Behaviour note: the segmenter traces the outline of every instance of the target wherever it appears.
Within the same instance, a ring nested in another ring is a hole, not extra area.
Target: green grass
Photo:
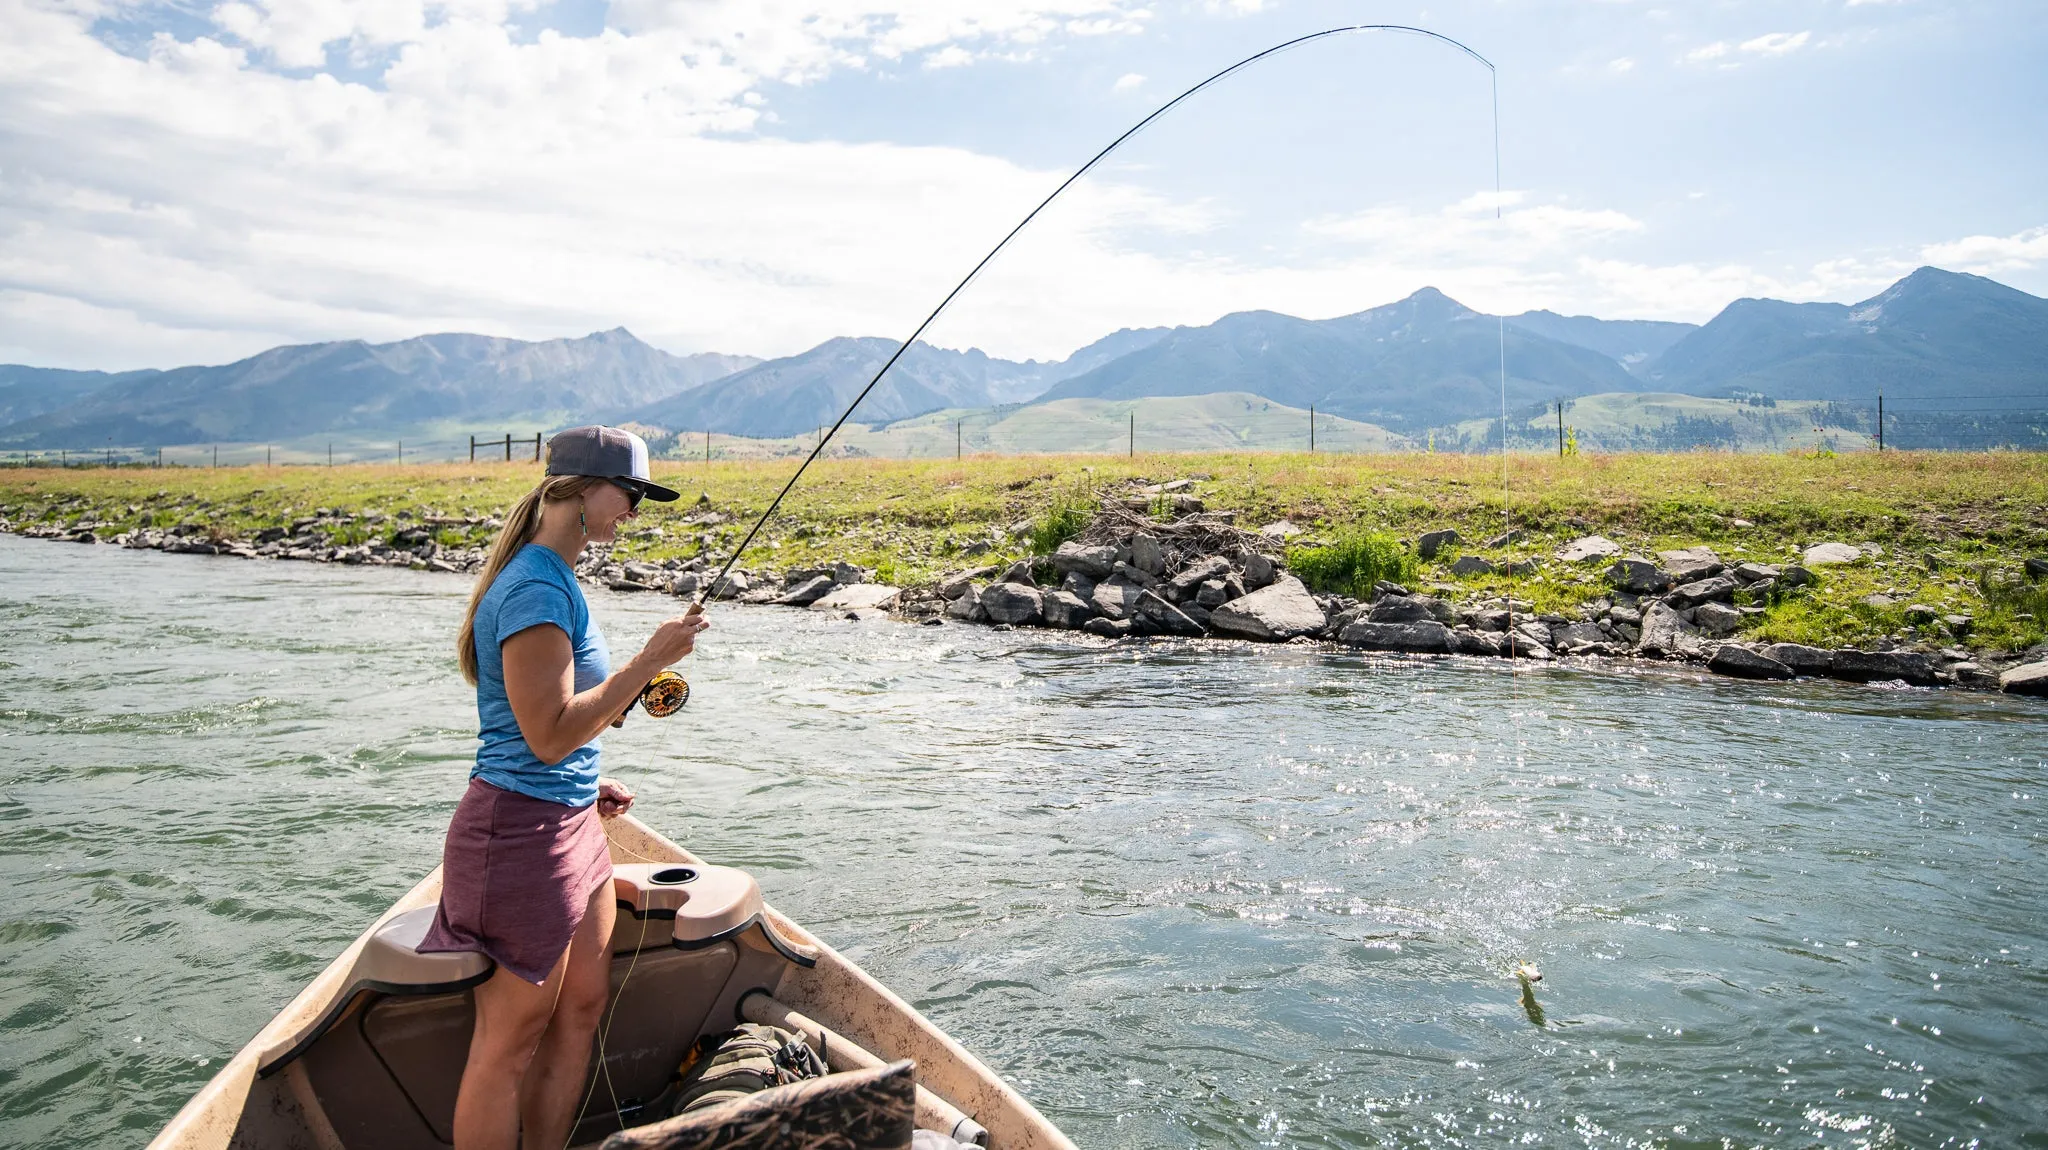
[[[1369,600],[1376,582],[1409,583],[1419,570],[1416,554],[1388,533],[1353,528],[1343,531],[1331,544],[1289,548],[1286,565],[1311,589]]]
[[[1420,452],[1375,455],[1231,453],[822,460],[807,474],[742,565],[777,570],[841,559],[867,566],[900,583],[917,583],[965,567],[1044,554],[1073,532],[1100,491],[1131,495],[1138,483],[1195,478],[1194,494],[1248,528],[1285,518],[1307,529],[1303,546],[1335,545],[1357,535],[1412,540],[1428,529],[1457,528],[1469,542],[1415,568],[1409,579],[1464,599],[1506,593],[1558,614],[1607,593],[1596,564],[1565,567],[1550,552],[1580,534],[1603,533],[1637,554],[1705,543],[1729,561],[1791,562],[1801,545],[1828,540],[1882,545],[1883,557],[1827,570],[1821,589],[1773,603],[1744,637],[1836,644],[1893,636],[1945,645],[1953,641],[1904,617],[1912,603],[1975,618],[1969,646],[2018,651],[2048,639],[2040,588],[2019,576],[2023,557],[2048,553],[2048,454],[1859,452],[1828,458],[1811,454],[1513,455],[1503,470],[1501,458]],[[499,514],[537,480],[535,464],[35,470],[0,468],[0,514],[16,523],[193,526],[240,538],[326,508],[388,516],[329,531],[343,542],[385,537],[424,516],[482,518]],[[791,459],[656,461],[656,477],[686,493],[675,506],[647,505],[618,548],[627,557],[709,554],[722,560],[795,466]],[[1460,552],[1539,561],[1535,575],[1453,577],[1448,565]],[[436,537],[449,546],[481,546],[492,532],[480,523],[438,527]],[[1472,541],[1498,536],[1509,521],[1526,535],[1518,544],[1489,550]],[[700,491],[728,520],[694,525]],[[1897,599],[1894,609],[1868,608],[1860,600],[1877,592]]]

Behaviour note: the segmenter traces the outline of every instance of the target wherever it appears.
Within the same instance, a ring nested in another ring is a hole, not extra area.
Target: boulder
[[[695,595],[701,584],[701,577],[695,572],[685,572],[675,576],[669,583],[669,593],[678,597],[687,597]],[[429,560],[429,569],[434,569],[433,564],[438,562],[454,571],[461,569],[437,560]]]
[[[1450,653],[1454,650],[1452,630],[1434,620],[1402,623],[1355,622],[1344,627],[1338,636],[1338,640],[1349,645],[1370,649],[1423,653]]]
[[[1000,568],[992,566],[985,566],[945,576],[940,582],[937,589],[941,598],[948,600],[955,600],[973,588],[978,595],[975,585],[996,574]]]
[[[1261,526],[1258,530],[1259,534],[1271,539],[1282,541],[1303,534],[1302,529],[1288,520],[1281,520]]]
[[[970,584],[966,590],[948,603],[945,610],[946,617],[969,622],[986,622],[988,617],[979,600],[983,587],[978,584]]]
[[[2001,690],[2007,693],[2033,696],[2048,697],[2048,659],[2010,669],[1999,675],[1998,681]]]
[[[1102,615],[1115,620],[1127,619],[1134,609],[1142,588],[1120,577],[1114,577],[1097,584],[1090,598],[1095,610]]]
[[[1212,579],[1203,582],[1197,589],[1193,601],[1197,605],[1211,610],[1239,596],[1233,593],[1231,587],[1222,580]]]
[[[1710,636],[1725,637],[1734,634],[1739,628],[1744,618],[1742,612],[1733,607],[1717,602],[1706,602],[1694,610],[1694,623]]]
[[[1054,568],[1064,574],[1078,573],[1092,580],[1098,580],[1109,576],[1116,561],[1116,547],[1108,545],[1091,546],[1075,541],[1069,541],[1058,548],[1052,557]]]
[[[885,610],[894,607],[901,595],[900,589],[882,584],[858,584],[839,587],[809,604],[811,610],[846,612],[872,609]]]
[[[1459,576],[1492,575],[1496,570],[1495,565],[1484,557],[1473,555],[1465,555],[1454,561],[1450,568],[1452,574]]]
[[[1489,549],[1497,549],[1521,541],[1526,534],[1520,529],[1511,529],[1486,541],[1484,546]]]
[[[1155,577],[1164,573],[1164,556],[1157,538],[1148,533],[1138,532],[1130,539],[1131,555],[1130,566]]]
[[[1176,597],[1186,597],[1202,584],[1213,579],[1218,579],[1230,570],[1229,561],[1220,556],[1209,556],[1195,562],[1169,580],[1168,584]]]
[[[1659,563],[1676,584],[1688,583],[1720,574],[1724,566],[1718,555],[1709,548],[1705,546],[1658,552]]]
[[[1744,562],[1736,567],[1733,573],[1738,580],[1745,583],[1752,583],[1764,580],[1775,580],[1781,576],[1783,569],[1778,565]]]
[[[1207,632],[1201,623],[1150,589],[1140,592],[1136,610],[1143,618],[1148,619],[1163,632],[1188,637],[1200,636]]]
[[[751,590],[751,580],[745,571],[734,570],[722,579],[712,588],[711,597],[717,599],[737,598]]]
[[[1647,655],[1677,656],[1695,653],[1699,650],[1698,630],[1668,605],[1658,602],[1650,605],[1644,613],[1641,628],[1640,651]]]
[[[1067,629],[1079,628],[1096,614],[1091,603],[1072,593],[1061,589],[1042,592],[1041,610],[1046,626]]]
[[[1455,614],[1447,602],[1428,596],[1400,595],[1387,595],[1374,602],[1367,617],[1369,622],[1393,624],[1430,620],[1448,624],[1454,621]]]
[[[1245,557],[1243,565],[1243,583],[1248,590],[1255,590],[1272,584],[1279,575],[1278,566],[1271,557],[1259,552],[1250,552]]]
[[[1550,628],[1550,646],[1571,653],[1582,653],[1585,649],[1596,645],[1604,649],[1612,642],[1610,636],[1596,624],[1581,622]]]
[[[1797,675],[1824,676],[1831,673],[1835,655],[1834,651],[1793,643],[1776,643],[1765,647],[1762,654],[1787,666]]]
[[[1092,597],[1097,581],[1078,572],[1069,571],[1058,588],[1086,600]]]
[[[2048,577],[2048,557],[2029,557],[2024,560],[2023,566],[2026,576],[2030,579],[2037,579]]]
[[[1606,569],[1605,576],[1608,582],[1620,590],[1639,595],[1658,593],[1671,586],[1671,577],[1649,560],[1635,557],[1623,557]]]
[[[1032,563],[1028,560],[1018,560],[1009,566],[997,582],[1014,584],[1030,588],[1037,588],[1037,583],[1032,574]]]
[[[1286,575],[1277,582],[1214,608],[1211,614],[1211,626],[1218,632],[1246,638],[1269,641],[1281,641],[1320,630],[1326,623],[1326,614],[1299,580]]]
[[[1556,552],[1556,558],[1562,562],[1575,563],[1618,557],[1622,552],[1622,546],[1603,536],[1591,535],[1574,540]]]
[[[1801,559],[1807,567],[1854,563],[1864,555],[1858,547],[1837,542],[1825,542],[1806,548]]]
[[[833,591],[838,584],[830,575],[820,574],[790,588],[773,601],[779,605],[796,606],[808,606]],[[694,580],[694,576],[679,576],[678,579],[687,578]]]
[[[1710,601],[1730,601],[1737,586],[1736,580],[1726,575],[1717,575],[1683,584],[1670,593],[1667,600],[1672,606],[1681,610]]]
[[[1502,636],[1461,627],[1453,631],[1454,650],[1460,654],[1488,656],[1498,656],[1502,653],[1503,641]]]
[[[1782,680],[1794,677],[1792,668],[1780,661],[1737,644],[1729,643],[1721,646],[1707,664],[1709,670],[1718,674],[1751,679]]]
[[[1125,620],[1113,620],[1099,615],[1086,621],[1081,628],[1085,632],[1107,638],[1120,638],[1130,634],[1130,623]]]
[[[1831,675],[1836,678],[1859,682],[1876,682],[1900,680],[1917,685],[1932,685],[1939,682],[1932,659],[1925,654],[1907,651],[1868,651],[1846,648],[1835,651]]]
[[[990,584],[980,594],[980,605],[991,620],[998,623],[1020,624],[1038,621],[1042,615],[1042,593],[1036,588],[1008,582]]]
[[[1427,532],[1421,535],[1417,542],[1417,553],[1423,561],[1433,560],[1446,546],[1458,543],[1463,539],[1460,533],[1454,529],[1443,529]]]
[[[1786,565],[1782,570],[1777,581],[1783,586],[1796,588],[1802,586],[1815,584],[1819,581],[1816,576],[1806,568],[1796,565]]]

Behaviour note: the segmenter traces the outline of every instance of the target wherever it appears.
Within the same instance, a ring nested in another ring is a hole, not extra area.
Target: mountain
[[[1657,389],[1699,395],[1756,393],[1782,399],[1825,399],[1869,402],[1881,388],[1888,399],[1965,399],[1974,404],[1989,396],[2033,403],[2037,409],[2048,390],[2048,301],[1982,277],[1922,267],[1872,298],[1850,305],[1743,299],[1732,303],[1708,323],[1672,345],[1639,373]]]
[[[805,434],[836,419],[899,345],[894,339],[839,337],[793,356],[764,362],[698,388],[621,412],[615,418],[675,431],[702,429],[737,435],[771,438]],[[991,357],[976,348],[961,352],[918,343],[911,347],[855,412],[861,424],[888,423],[944,409],[989,407],[1031,400],[1059,381],[1150,345],[1167,334],[1164,328],[1119,330],[1056,362],[1010,361]]]
[[[117,373],[28,367],[17,365],[0,365],[0,426],[26,419],[63,407],[93,392],[111,385],[158,374],[154,369]]]
[[[281,440],[303,435],[408,426],[435,420],[501,421],[513,417],[587,413],[646,402],[752,365],[755,358],[712,353],[678,357],[651,347],[621,328],[580,338],[534,342],[467,334],[439,334],[379,345],[356,340],[276,348],[228,365],[187,367],[113,377],[71,401],[0,427],[0,443],[27,448],[51,448],[111,441],[125,445]]]
[[[1155,343],[1053,386],[1037,402],[1074,398],[1123,399],[1239,390],[1294,407],[1308,407],[1407,434],[1498,410],[1501,399],[1501,324],[1428,287],[1396,303],[1331,320],[1309,321],[1270,312],[1233,313],[1206,327],[1178,327]],[[1599,352],[1516,327],[1506,328],[1507,400],[1512,405],[1601,392],[1640,390],[1642,385],[1616,361]]]
[[[1535,310],[1506,318],[1508,325],[1557,341],[1589,349],[1612,358],[1632,371],[1655,358],[1678,341],[1697,329],[1699,325],[1665,321],[1629,320],[1614,321],[1585,316],[1563,316],[1547,310]]]

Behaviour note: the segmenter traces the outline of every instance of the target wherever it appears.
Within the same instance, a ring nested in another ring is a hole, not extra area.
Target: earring
[[[586,510],[583,500],[579,499],[579,529],[583,537],[587,538],[588,533],[587,528]]]

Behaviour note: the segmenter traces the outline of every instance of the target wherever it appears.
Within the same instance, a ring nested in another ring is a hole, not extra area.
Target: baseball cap
[[[634,487],[647,498],[665,502],[678,500],[679,492],[651,481],[648,449],[644,440],[634,433],[610,426],[590,425],[560,431],[548,441],[545,474],[557,476],[587,476],[608,479]]]

